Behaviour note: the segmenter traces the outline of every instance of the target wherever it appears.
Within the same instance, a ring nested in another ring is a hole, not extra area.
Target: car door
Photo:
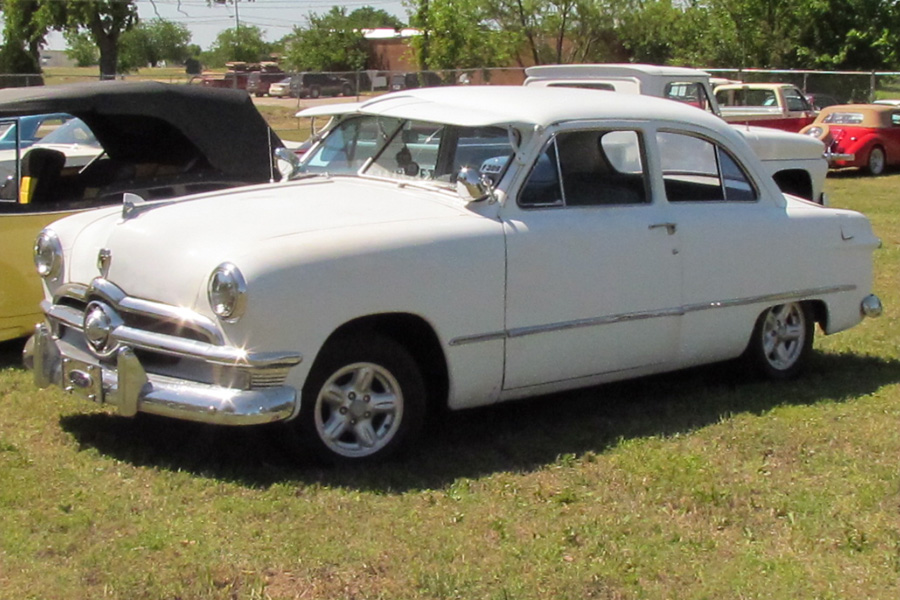
[[[678,226],[683,286],[682,299],[684,314],[681,324],[680,366],[704,363],[731,358],[741,353],[746,346],[756,319],[764,306],[778,303],[777,299],[814,286],[814,266],[798,271],[790,258],[806,251],[791,224],[785,208],[765,193],[766,189],[737,155],[702,132],[674,128],[658,130],[654,136],[670,219]]]
[[[503,213],[508,255],[506,314],[507,339],[504,390],[515,390],[548,383],[574,382],[596,376],[615,378],[641,369],[658,370],[678,355],[681,284],[681,262],[677,247],[677,229],[669,219],[666,205],[653,201],[642,132],[639,128],[581,128],[558,131],[541,151],[516,198],[508,200]]]

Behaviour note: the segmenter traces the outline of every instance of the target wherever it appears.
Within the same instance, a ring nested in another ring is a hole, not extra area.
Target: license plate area
[[[64,358],[62,366],[62,381],[64,390],[69,393],[94,402],[103,403],[104,397],[102,383],[102,367],[69,358]]]

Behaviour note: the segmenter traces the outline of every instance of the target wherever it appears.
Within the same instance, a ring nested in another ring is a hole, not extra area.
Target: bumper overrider
[[[296,390],[284,383],[290,369],[302,360],[301,354],[288,352],[256,353],[225,344],[215,323],[201,315],[175,307],[130,297],[107,280],[97,279],[88,286],[69,285],[57,292],[53,302],[42,302],[46,322],[37,326],[26,360],[33,370],[35,383],[40,387],[59,386],[68,392],[94,402],[116,406],[120,415],[133,416],[140,412],[199,422],[227,425],[253,425],[288,419],[294,416],[299,404]]]

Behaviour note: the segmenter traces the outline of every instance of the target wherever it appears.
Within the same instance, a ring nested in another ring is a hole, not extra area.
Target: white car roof
[[[584,77],[589,78],[593,76],[607,75],[630,76],[697,77],[708,77],[709,73],[698,69],[647,64],[617,63],[597,64],[543,65],[526,68],[526,76],[540,78],[569,77]]]
[[[371,114],[467,126],[535,125],[545,127],[562,122],[596,119],[639,120],[665,119],[697,123],[720,130],[728,128],[720,119],[694,107],[663,99],[586,89],[519,86],[457,86],[414,89],[383,95],[358,104],[343,104],[315,107],[298,112],[297,117],[305,117],[326,115]]]

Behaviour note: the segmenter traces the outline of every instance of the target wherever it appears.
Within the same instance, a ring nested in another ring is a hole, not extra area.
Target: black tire
[[[806,304],[797,302],[778,305],[768,308],[758,317],[748,346],[744,353],[744,358],[757,374],[772,380],[786,380],[796,377],[804,368],[812,350],[814,334],[814,320]]]
[[[351,85],[344,83],[341,90],[341,95],[345,97],[348,97],[354,95],[353,92]]]
[[[368,334],[331,340],[317,359],[303,388],[300,414],[290,425],[299,442],[320,460],[332,464],[362,464],[382,461],[402,451],[415,441],[422,431],[426,409],[426,388],[418,365],[406,348],[389,338],[376,334]]]
[[[878,176],[883,174],[886,168],[886,157],[884,149],[880,146],[874,146],[870,151],[867,160],[866,167],[866,171],[873,176]]]
[[[313,99],[315,99],[319,98],[320,94],[320,90],[318,86],[311,86],[309,92],[309,97]]]

